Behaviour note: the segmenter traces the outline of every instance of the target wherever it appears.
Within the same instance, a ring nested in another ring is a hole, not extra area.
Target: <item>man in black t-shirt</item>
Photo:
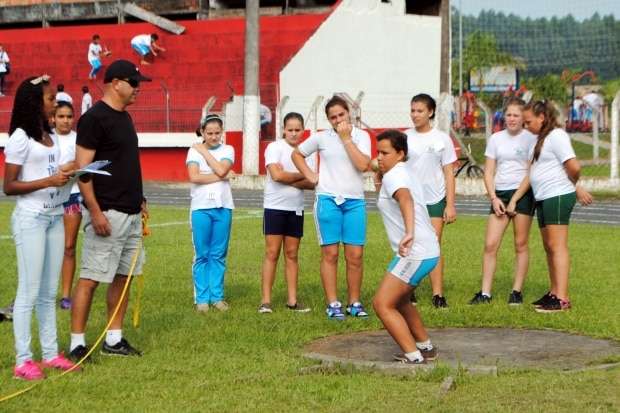
[[[141,275],[143,256],[141,245],[142,235],[141,215],[147,213],[143,192],[137,135],[130,115],[125,109],[134,102],[138,94],[140,81],[149,81],[132,62],[118,59],[107,68],[104,80],[105,88],[103,98],[81,117],[78,123],[76,145],[76,161],[80,169],[96,160],[106,160],[111,162],[105,169],[112,175],[85,175],[80,178],[79,186],[88,212],[85,219],[80,278],[75,289],[72,304],[70,357],[76,360],[83,358],[88,352],[84,335],[93,295],[100,282],[109,284],[107,295],[107,315],[111,315],[118,304],[134,259],[136,260],[133,275]],[[128,303],[128,291],[109,328],[101,352],[108,355],[138,356],[142,353],[130,345],[122,335],[122,326]]]

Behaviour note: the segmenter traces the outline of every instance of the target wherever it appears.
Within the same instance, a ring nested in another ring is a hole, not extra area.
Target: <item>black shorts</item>
[[[303,226],[304,220],[303,211],[301,215],[297,215],[297,211],[291,211],[271,209],[264,209],[263,231],[264,235],[279,235],[299,238],[303,237]]]

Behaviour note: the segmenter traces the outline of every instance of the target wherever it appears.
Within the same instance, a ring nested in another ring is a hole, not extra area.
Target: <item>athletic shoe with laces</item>
[[[446,299],[444,296],[437,295],[433,295],[432,300],[432,305],[436,308],[447,308],[448,306]]]
[[[81,345],[79,345],[69,352],[69,359],[75,362],[78,362],[83,359],[87,355],[89,351],[88,347]]]
[[[43,360],[41,364],[43,368],[51,368],[58,369],[64,371],[72,370],[73,371],[80,371],[81,367],[76,365],[65,357],[64,354],[61,353],[54,358],[50,360]]]
[[[535,308],[535,311],[541,313],[549,313],[565,311],[570,310],[571,306],[570,301],[566,300],[562,300],[557,297],[552,295],[548,301],[541,306]]]
[[[426,361],[431,361],[435,360],[438,356],[438,352],[436,347],[431,348],[433,349],[418,349]],[[394,360],[399,361],[406,361],[406,357],[404,353],[394,353],[393,356]]]
[[[482,291],[478,291],[474,296],[469,302],[468,304],[471,305],[486,304],[490,304],[492,299],[493,298],[482,293]]]
[[[368,317],[368,313],[366,312],[364,307],[361,302],[355,302],[347,306],[346,310],[347,314],[353,317],[357,317],[361,318]]]
[[[271,305],[268,303],[262,303],[258,308],[258,313],[263,313],[261,314],[268,313],[273,313]]]
[[[67,297],[63,297],[59,302],[59,305],[60,309],[64,310],[68,310],[71,309],[71,303],[72,305],[71,299]]]
[[[229,310],[230,308],[229,304],[225,301],[222,300],[212,304],[211,306],[220,311],[224,312]]]
[[[28,381],[32,381],[44,379],[45,375],[39,366],[32,360],[29,360],[18,366],[15,366],[14,371],[14,378]]]
[[[297,301],[294,305],[290,305],[287,303],[286,307],[290,310],[294,312],[304,313],[312,311],[310,310],[312,309],[308,307],[299,301]]]
[[[341,321],[345,319],[345,315],[342,311],[342,306],[340,302],[337,301],[333,303],[328,305],[326,309],[326,313],[329,320],[330,319]]]
[[[101,350],[101,354],[115,356],[142,356],[142,352],[135,348],[130,345],[126,339],[122,338],[118,343],[113,346],[108,345],[105,340]]]
[[[523,304],[523,300],[522,293],[519,291],[513,290],[509,296],[508,303],[509,305],[513,305],[515,306]]]
[[[410,301],[412,305],[416,306],[417,304],[417,298],[415,292],[415,290],[414,289],[411,293],[410,297]]]
[[[417,365],[426,364],[426,359],[422,358],[424,359],[418,360],[420,359],[410,360],[409,358],[405,357],[401,360],[400,359],[400,363],[404,364],[408,364]]]
[[[209,304],[205,303],[195,304],[195,310],[200,313],[207,313],[209,310]]]
[[[546,293],[540,298],[532,303],[533,306],[538,307],[543,305],[549,301],[551,299],[552,295],[550,291],[549,291]]]

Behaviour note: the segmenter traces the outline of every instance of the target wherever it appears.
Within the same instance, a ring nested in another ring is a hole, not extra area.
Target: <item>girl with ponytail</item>
[[[547,101],[536,101],[525,106],[523,114],[525,127],[537,137],[536,144],[531,148],[529,175],[525,177],[519,188],[512,198],[507,208],[508,214],[514,214],[517,200],[524,194],[531,185],[536,203],[536,212],[549,267],[550,289],[543,297],[533,303],[537,311],[542,313],[564,311],[571,308],[568,291],[568,282],[570,266],[570,260],[568,248],[568,226],[572,210],[577,199],[583,206],[592,203],[592,197],[588,192],[576,185],[580,175],[580,165],[573,149],[569,135],[560,127],[554,107]]]

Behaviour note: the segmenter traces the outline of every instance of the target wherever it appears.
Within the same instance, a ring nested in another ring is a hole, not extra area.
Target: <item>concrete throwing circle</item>
[[[496,374],[498,369],[550,369],[568,371],[607,368],[620,364],[620,343],[612,340],[595,339],[590,337],[548,330],[536,330],[501,328],[443,328],[441,329],[429,329],[429,334],[439,353],[437,362],[455,368],[459,366],[471,372]],[[399,370],[418,366],[404,365],[393,361],[393,355],[401,350],[385,330],[379,330],[320,338],[306,346],[304,356],[312,359],[319,360],[328,365],[343,364],[380,370]],[[433,364],[427,365],[423,369],[433,368]]]

